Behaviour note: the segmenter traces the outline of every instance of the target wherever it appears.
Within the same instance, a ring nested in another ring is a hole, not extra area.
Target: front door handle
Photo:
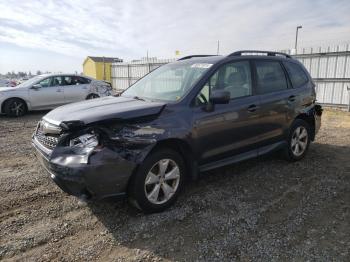
[[[259,108],[254,104],[253,104],[249,106],[247,110],[249,111],[247,112],[254,112]]]
[[[294,102],[296,100],[296,96],[294,95],[292,95],[288,97],[288,99],[290,102]]]
[[[62,92],[62,90],[61,89],[57,89],[56,92]]]

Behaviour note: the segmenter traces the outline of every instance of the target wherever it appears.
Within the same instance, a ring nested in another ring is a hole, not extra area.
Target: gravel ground
[[[10,119],[0,115],[0,260],[59,261],[83,260],[120,261],[193,261],[197,260],[210,261],[285,261],[350,261],[350,113],[329,110],[324,113],[322,127],[306,158],[298,163],[287,163],[277,154],[218,169],[203,175],[199,181],[188,185],[174,207],[167,211],[159,214],[145,215],[128,206],[126,201],[104,201],[92,203],[83,202],[60,191],[40,167],[35,158],[30,143],[30,136],[43,113],[32,114],[19,119]]]

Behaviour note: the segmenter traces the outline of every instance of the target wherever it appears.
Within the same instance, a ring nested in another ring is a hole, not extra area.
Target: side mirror
[[[40,84],[34,84],[31,88],[32,89],[37,90],[42,87],[41,86]]]
[[[229,91],[219,90],[214,90],[211,94],[210,99],[209,99],[212,104],[225,104],[229,103],[230,99],[230,93]]]

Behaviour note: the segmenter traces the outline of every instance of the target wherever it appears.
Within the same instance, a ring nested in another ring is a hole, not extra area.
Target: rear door
[[[251,73],[251,66],[248,60],[233,62],[221,66],[206,83],[196,98],[194,110],[193,134],[196,145],[195,146],[200,159],[200,165],[230,157],[234,155],[250,151],[254,154],[257,154],[256,144],[259,136],[258,126],[259,122],[258,114],[259,100],[253,93]],[[214,89],[219,89],[229,91],[231,95],[231,101],[227,104],[215,104],[211,111],[208,108],[210,94]]]
[[[68,76],[63,76],[63,85],[64,89],[65,103],[69,103],[81,101],[86,99],[88,91],[88,84],[87,84],[81,80],[79,76],[72,76],[66,75]]]
[[[61,85],[62,84],[62,80],[61,76],[57,76],[53,77],[49,77],[44,79],[36,84],[40,87],[36,89],[30,88],[29,91],[29,95],[31,104],[33,109],[50,109],[64,104],[65,102],[64,94],[63,89]]]
[[[261,108],[259,113],[261,136],[261,146],[270,145],[283,140],[288,128],[287,114],[290,109],[290,104],[294,102],[295,96],[286,76],[286,73],[280,61],[276,60],[260,59],[254,61],[255,69],[257,92],[259,95]]]

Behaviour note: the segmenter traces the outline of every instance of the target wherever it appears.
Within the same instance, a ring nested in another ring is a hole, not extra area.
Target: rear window
[[[301,87],[308,82],[308,77],[302,68],[298,65],[294,63],[288,62],[283,62],[284,65],[287,71],[292,83],[293,87],[296,88]]]
[[[261,94],[274,92],[287,89],[288,87],[285,74],[283,69],[280,63],[276,61],[257,61],[255,62],[257,74],[257,81],[258,93]]]

